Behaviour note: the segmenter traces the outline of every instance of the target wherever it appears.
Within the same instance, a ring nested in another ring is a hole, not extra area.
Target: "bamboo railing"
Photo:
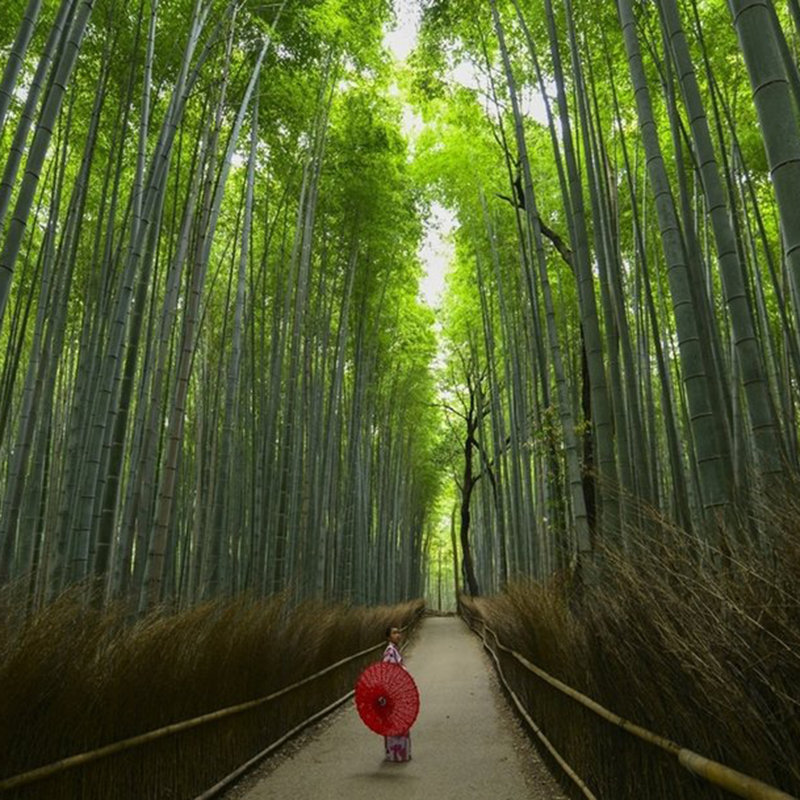
[[[680,765],[707,782],[746,800],[799,800],[793,796],[761,781],[683,747],[669,739],[652,732],[620,716],[594,700],[552,676],[500,641],[497,633],[486,624],[484,620],[474,616],[459,602],[459,612],[466,623],[481,639],[485,648],[492,657],[497,668],[499,678],[526,722],[585,797],[594,800],[598,799],[575,772],[562,755],[558,753],[530,716],[504,676],[497,650],[504,652],[519,663],[524,668],[558,691],[618,728],[675,758]],[[487,633],[491,635],[495,644],[494,648],[489,644]]]
[[[35,784],[63,773],[176,735],[215,722],[233,717],[266,705],[348,664],[385,647],[385,641],[376,644],[341,659],[313,674],[262,697],[165,726],[85,752],[77,754],[7,778],[0,779],[0,795],[8,792]],[[195,800],[208,800],[230,785],[237,778],[302,730],[316,722],[348,700],[354,694],[351,690],[328,705],[305,719],[196,798]],[[400,630],[413,629],[421,617],[421,613],[408,625]]]

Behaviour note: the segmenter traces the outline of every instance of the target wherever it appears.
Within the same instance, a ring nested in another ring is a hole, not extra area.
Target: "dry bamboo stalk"
[[[238,714],[267,703],[329,672],[346,663],[383,647],[384,642],[378,644],[340,660],[318,672],[264,697],[260,698],[166,726],[83,753],[71,756],[15,776],[0,780],[0,793],[39,781],[72,768],[83,765],[204,724]]]
[[[201,725],[243,712],[264,704],[322,676],[342,665],[372,652],[384,646],[384,641],[338,661],[314,674],[281,689],[267,696],[176,723],[98,748],[94,750],[68,757],[44,766],[0,780],[0,793],[22,786],[31,784],[72,768],[86,764]],[[405,631],[412,625],[408,625],[398,630]]]
[[[613,724],[673,755],[678,755],[682,748],[677,743],[656,734],[614,713],[587,696],[558,680],[533,664],[520,654],[500,643],[496,633],[486,625],[486,630],[490,632],[494,637],[498,647],[511,655],[527,669],[564,694],[570,697]]]
[[[568,776],[576,785],[588,800],[597,800],[596,796],[575,771],[556,749],[531,717],[518,697],[506,680],[498,657],[487,642],[485,636],[481,635],[484,646],[495,662],[500,679],[514,702],[519,712],[546,748]]]
[[[341,705],[354,695],[353,689],[320,711],[300,723],[225,777],[216,784],[195,798],[195,800],[209,800],[219,794],[219,792],[228,787],[239,777],[291,738]]]
[[[534,665],[523,656],[500,642],[496,632],[481,619],[482,629],[492,634],[498,648],[510,654],[522,665],[562,693],[570,697],[606,720],[643,740],[677,757],[679,763],[687,769],[708,782],[748,800],[799,800],[793,796],[779,789],[698,754],[623,718]],[[462,607],[460,612],[475,622],[474,617]],[[486,637],[482,634],[482,639],[486,644]],[[468,621],[470,628],[475,629]]]
[[[354,689],[350,691],[330,704],[326,707],[300,723],[260,752],[238,767],[202,794],[198,796],[193,800],[210,800],[221,791],[229,786],[238,778],[295,735],[322,718],[340,706],[355,694]],[[399,648],[404,651],[408,643],[408,640]],[[406,630],[407,626],[400,630]]]

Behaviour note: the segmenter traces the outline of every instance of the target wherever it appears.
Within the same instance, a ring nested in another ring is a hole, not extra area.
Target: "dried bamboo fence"
[[[530,680],[525,681],[523,675],[536,676],[536,692],[542,687],[550,687],[557,693],[556,706],[563,708],[562,702],[577,704],[590,714],[600,718],[618,735],[621,747],[629,747],[634,738],[656,749],[661,756],[665,755],[674,764],[678,764],[708,784],[745,800],[799,800],[793,796],[750,776],[741,773],[723,764],[698,754],[621,717],[585,695],[552,676],[500,641],[495,631],[490,628],[483,619],[470,613],[463,604],[459,602],[459,613],[471,629],[481,638],[483,645],[494,661],[500,680],[523,718],[552,757],[564,771],[580,793],[589,800],[601,800],[569,764],[563,752],[559,752],[529,713],[530,702],[525,702],[533,691]],[[632,776],[632,781],[639,780],[638,787],[631,785],[632,793],[623,796],[642,796],[642,788],[647,786],[647,773],[652,769],[663,780],[664,772],[657,763],[654,767],[646,767],[644,761],[639,776]],[[575,736],[594,730],[589,726],[573,725]],[[510,681],[507,673],[514,673]]]
[[[352,697],[354,680],[386,642],[382,641],[342,659],[307,677],[260,698],[172,724],[0,780],[0,795],[5,800],[75,800],[140,800],[160,798],[206,800],[216,796],[248,770],[302,730],[322,718]],[[409,630],[408,642],[425,610],[422,606],[403,631]],[[314,692],[297,692],[312,684]],[[114,786],[113,795],[109,794],[109,786]]]

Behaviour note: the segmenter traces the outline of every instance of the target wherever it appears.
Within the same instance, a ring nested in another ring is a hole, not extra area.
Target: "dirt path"
[[[303,741],[302,745],[275,759],[226,797],[247,800],[323,800],[338,798],[353,800],[439,800],[560,800],[565,797],[534,749],[523,735],[496,685],[494,674],[478,640],[458,618],[427,618],[422,625],[419,637],[409,652],[407,666],[417,682],[421,697],[421,712],[412,732],[412,761],[403,765],[383,762],[383,739],[368,730],[361,722],[351,702]]]

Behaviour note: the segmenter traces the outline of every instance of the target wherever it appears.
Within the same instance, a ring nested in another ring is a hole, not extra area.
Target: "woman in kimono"
[[[411,760],[410,732],[406,731],[403,735],[384,737],[385,743],[385,760],[392,762],[405,762]],[[389,627],[385,630],[388,643],[383,655],[382,661],[398,664],[405,669],[403,657],[398,647],[401,637],[400,629],[393,627]]]

